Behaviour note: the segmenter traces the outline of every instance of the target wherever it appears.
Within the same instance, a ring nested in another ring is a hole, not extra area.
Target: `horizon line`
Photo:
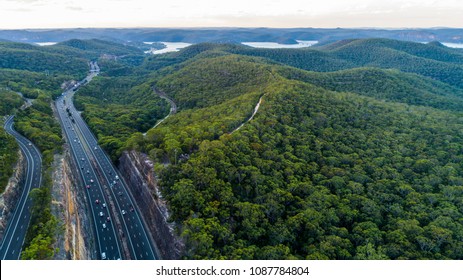
[[[376,26],[366,27],[277,27],[259,26],[251,27],[229,26],[196,26],[162,27],[156,27],[139,26],[135,27],[43,27],[21,28],[0,28],[0,31],[39,30],[60,30],[83,29],[148,29],[352,29],[375,30],[409,30],[432,29],[436,30],[439,29],[463,29],[463,26],[461,27],[434,26],[430,27],[380,27]]]

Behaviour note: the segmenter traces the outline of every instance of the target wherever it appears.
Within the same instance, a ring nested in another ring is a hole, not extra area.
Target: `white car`
[[[121,211],[124,216],[126,213],[126,212],[127,211],[123,210]]]
[[[106,229],[106,224],[104,222],[102,225],[103,229]]]
[[[102,252],[101,256],[102,260],[105,260],[106,258],[106,253],[104,252]]]
[[[104,202],[102,205],[105,209],[106,205]]]
[[[101,217],[104,215],[103,212],[100,212],[99,215]]]

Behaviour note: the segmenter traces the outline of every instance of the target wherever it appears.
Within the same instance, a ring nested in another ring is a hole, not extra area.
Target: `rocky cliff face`
[[[25,160],[21,152],[18,149],[18,160],[16,166],[15,166],[13,175],[10,179],[6,187],[4,192],[0,196],[0,240],[3,240],[3,235],[14,208],[18,202],[22,193],[23,185],[19,183],[24,179],[26,164]]]
[[[57,238],[55,246],[59,250],[54,259],[62,259],[85,260],[96,259],[96,250],[91,221],[86,206],[87,200],[81,180],[80,176],[76,173],[78,169],[75,166],[75,162],[71,157],[67,148],[65,148],[64,156],[55,156],[54,166],[52,199],[53,209],[53,213],[62,223],[63,230]]]
[[[182,240],[175,234],[174,225],[168,222],[169,213],[165,201],[162,200],[153,169],[153,163],[143,154],[133,151],[128,152],[124,152],[120,160],[119,169],[127,182],[130,190],[137,203],[139,209],[154,239],[159,254],[162,259],[178,259],[182,254],[184,247]]]

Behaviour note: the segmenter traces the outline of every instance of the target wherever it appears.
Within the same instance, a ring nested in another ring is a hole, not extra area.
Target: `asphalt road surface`
[[[40,187],[42,178],[41,177],[41,171],[42,159],[39,150],[27,139],[13,129],[13,116],[10,116],[5,123],[5,129],[10,135],[14,136],[20,147],[22,153],[27,163],[25,180],[21,183],[24,183],[22,194],[11,219],[6,229],[0,248],[0,259],[5,260],[16,260],[20,258],[22,248],[29,224],[31,215],[30,210],[31,206],[31,202],[29,198],[29,194],[32,189]]]
[[[147,228],[140,215],[126,184],[106,154],[98,144],[97,140],[73,105],[72,100],[75,90],[71,89],[62,94],[55,103],[63,130],[66,137],[84,183],[80,188],[85,188],[93,221],[97,247],[99,251],[97,255],[100,259],[125,259],[148,260],[157,259],[157,255]],[[98,74],[99,67],[94,63],[90,75],[83,81],[75,88],[83,86]]]

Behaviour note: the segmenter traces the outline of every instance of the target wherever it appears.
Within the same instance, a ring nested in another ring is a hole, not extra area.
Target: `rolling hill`
[[[76,94],[76,103],[103,146],[115,161],[124,149],[134,149],[147,154],[154,160],[162,195],[166,201],[177,231],[186,243],[184,258],[189,259],[460,259],[463,248],[463,188],[462,150],[463,68],[461,52],[436,43],[424,44],[381,39],[344,40],[314,49],[283,50],[255,49],[235,44],[197,44],[175,53],[147,57],[131,47],[95,40],[85,41],[73,40],[51,47],[42,48],[28,45],[1,43],[0,47],[9,55],[0,59],[10,69],[2,69],[5,82],[21,71],[32,74],[22,82],[30,87],[43,75],[43,67],[78,75],[85,58],[97,59],[104,53],[128,57],[115,60],[100,59],[103,74]],[[38,101],[39,107],[20,114],[22,129],[30,135],[39,134],[36,119],[45,124],[50,120],[49,93],[45,88]],[[154,129],[150,127],[169,113],[168,105],[153,89],[161,91],[177,104],[179,110]],[[75,63],[77,69],[68,69],[63,58]],[[41,143],[50,151],[51,143]],[[155,36],[147,32],[144,37]]]
[[[457,51],[435,44],[424,45],[374,39],[340,42],[320,49],[280,50],[253,49],[237,45],[198,44],[177,53],[150,57],[131,72],[143,73],[144,77],[127,74],[124,79],[135,81],[126,92],[142,87],[148,89],[154,87],[162,91],[177,103],[179,111],[142,137],[141,130],[120,145],[146,153],[155,161],[163,196],[167,200],[173,221],[186,243],[185,258],[202,259],[459,259],[463,248],[461,198],[463,175],[461,169],[463,98],[461,87],[461,59]],[[85,95],[99,96],[105,92],[101,89]],[[87,114],[96,114],[98,109],[89,107]],[[255,108],[260,108],[252,120],[248,121]],[[100,134],[100,142],[111,134]],[[109,125],[103,121],[100,126]]]

